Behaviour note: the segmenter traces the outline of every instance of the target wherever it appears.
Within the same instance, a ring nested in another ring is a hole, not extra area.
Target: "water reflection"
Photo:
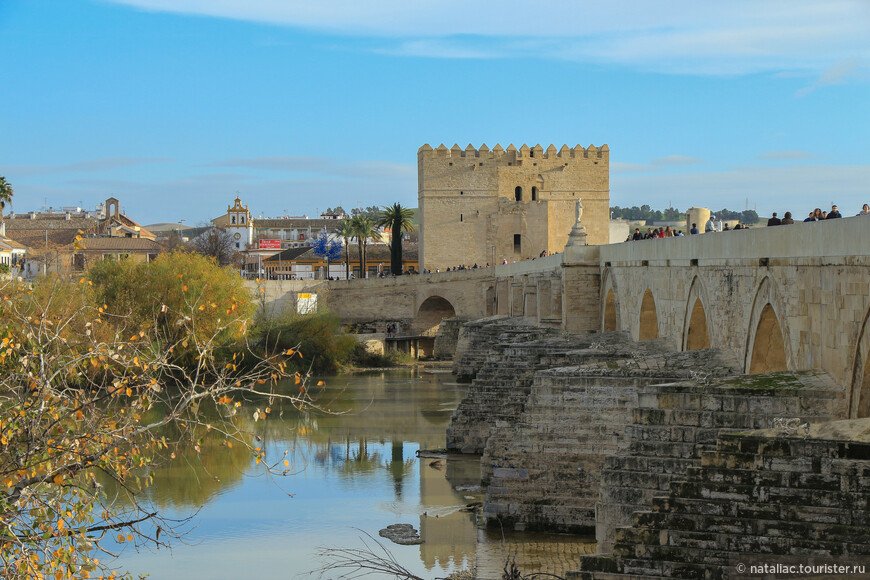
[[[150,573],[155,578],[235,578],[248,576],[253,561],[260,577],[294,577],[318,567],[310,556],[319,545],[360,547],[360,530],[377,537],[378,530],[392,523],[411,523],[420,530],[424,543],[418,546],[387,545],[399,561],[420,576],[447,575],[451,570],[471,565],[478,535],[472,514],[457,510],[470,500],[452,488],[459,483],[480,481],[477,462],[436,462],[415,457],[418,449],[443,447],[448,418],[463,396],[464,387],[453,383],[451,375],[399,372],[333,377],[317,395],[320,405],[343,414],[323,415],[276,404],[268,421],[253,422],[252,413],[263,402],[249,402],[238,413],[239,426],[259,437],[270,461],[281,461],[285,452],[294,475],[276,479],[265,475],[263,466],[254,464],[241,446],[225,447],[221,438],[211,434],[202,439],[200,455],[192,449],[178,449],[176,458],[153,472],[152,502],[181,516],[201,507],[197,527],[188,538],[193,545],[175,545],[172,553],[125,553],[117,564],[135,573]]]

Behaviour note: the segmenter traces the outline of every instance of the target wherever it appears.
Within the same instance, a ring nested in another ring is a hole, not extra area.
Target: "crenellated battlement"
[[[498,144],[491,149],[484,143],[478,149],[470,144],[463,149],[456,143],[450,149],[442,143],[437,148],[433,148],[429,144],[425,144],[418,149],[418,158],[448,158],[480,158],[495,159],[508,158],[512,160],[533,159],[592,158],[602,159],[609,158],[609,148],[607,144],[597,147],[591,144],[585,148],[579,145],[571,148],[564,144],[559,150],[551,143],[545,150],[540,144],[530,147],[525,144],[518,148],[511,143],[505,150]]]

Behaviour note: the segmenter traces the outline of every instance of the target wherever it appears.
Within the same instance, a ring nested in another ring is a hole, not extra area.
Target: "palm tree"
[[[11,205],[14,192],[12,186],[8,182],[4,176],[0,176],[0,225],[3,225],[3,211],[7,204]]]
[[[359,246],[360,262],[360,273],[362,278],[366,278],[366,248],[369,238],[378,239],[379,235],[374,219],[362,214],[353,217],[350,221],[353,225],[353,230]]]
[[[402,240],[403,232],[409,232],[413,230],[413,222],[412,224],[413,211],[407,208],[403,208],[399,203],[395,203],[391,206],[384,206],[382,210],[378,221],[378,225],[390,228],[391,233],[390,256],[391,254],[390,267],[392,275],[401,275],[403,271],[402,250]]]
[[[338,227],[335,231],[336,235],[342,238],[344,243],[345,260],[346,266],[346,279],[350,279],[349,252],[349,240],[355,236],[353,224],[351,219],[343,219]]]

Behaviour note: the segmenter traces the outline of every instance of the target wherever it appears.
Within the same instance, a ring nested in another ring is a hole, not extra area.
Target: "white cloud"
[[[681,155],[669,155],[664,157],[651,160],[651,163],[655,165],[669,166],[690,165],[704,162],[704,160],[692,157]]]
[[[866,67],[862,68],[860,59],[851,59],[836,63],[822,73],[820,77],[811,85],[797,91],[796,96],[803,96],[819,88],[831,85],[842,84],[850,77],[862,74],[866,74]]]
[[[625,162],[610,162],[610,168],[611,174],[625,174],[649,172],[659,170],[659,168],[650,164],[633,163]]]
[[[778,151],[770,151],[760,154],[759,157],[764,160],[773,161],[805,160],[814,157],[811,153],[799,150],[782,150]]]
[[[870,22],[870,4],[863,0],[787,0],[711,2],[675,0],[665,3],[651,3],[647,0],[616,0],[605,3],[553,0],[543,5],[525,0],[503,0],[495,10],[490,3],[455,0],[414,4],[401,0],[337,0],[317,2],[292,2],[285,0],[103,0],[142,9],[255,21],[345,35],[383,39],[378,51],[415,56],[434,56],[446,58],[481,58],[529,56],[631,66],[661,72],[703,74],[737,74],[766,71],[812,71],[818,74],[845,60],[870,61],[870,47],[865,39]]]

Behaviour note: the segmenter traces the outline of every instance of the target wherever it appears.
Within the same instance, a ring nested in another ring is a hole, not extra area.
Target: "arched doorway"
[[[702,302],[700,298],[696,298],[691,313],[686,336],[685,351],[698,350],[710,348],[710,341],[705,310]]]
[[[605,303],[603,326],[603,332],[612,332],[617,330],[616,306],[615,301],[615,296],[611,287],[608,291]]]
[[[434,337],[442,320],[455,317],[455,310],[452,304],[447,300],[439,296],[431,296],[422,303],[418,311],[414,321],[414,330],[417,335]]]
[[[644,294],[640,310],[638,340],[648,340],[655,339],[659,337],[657,316],[655,302],[651,290],[647,289]]]
[[[782,332],[775,312],[771,304],[767,303],[762,310],[759,319],[753,342],[749,368],[749,374],[753,374],[782,371],[787,370],[787,362]]]
[[[515,189],[515,201],[519,202],[522,201],[523,197],[523,191],[521,186],[517,186]]]

